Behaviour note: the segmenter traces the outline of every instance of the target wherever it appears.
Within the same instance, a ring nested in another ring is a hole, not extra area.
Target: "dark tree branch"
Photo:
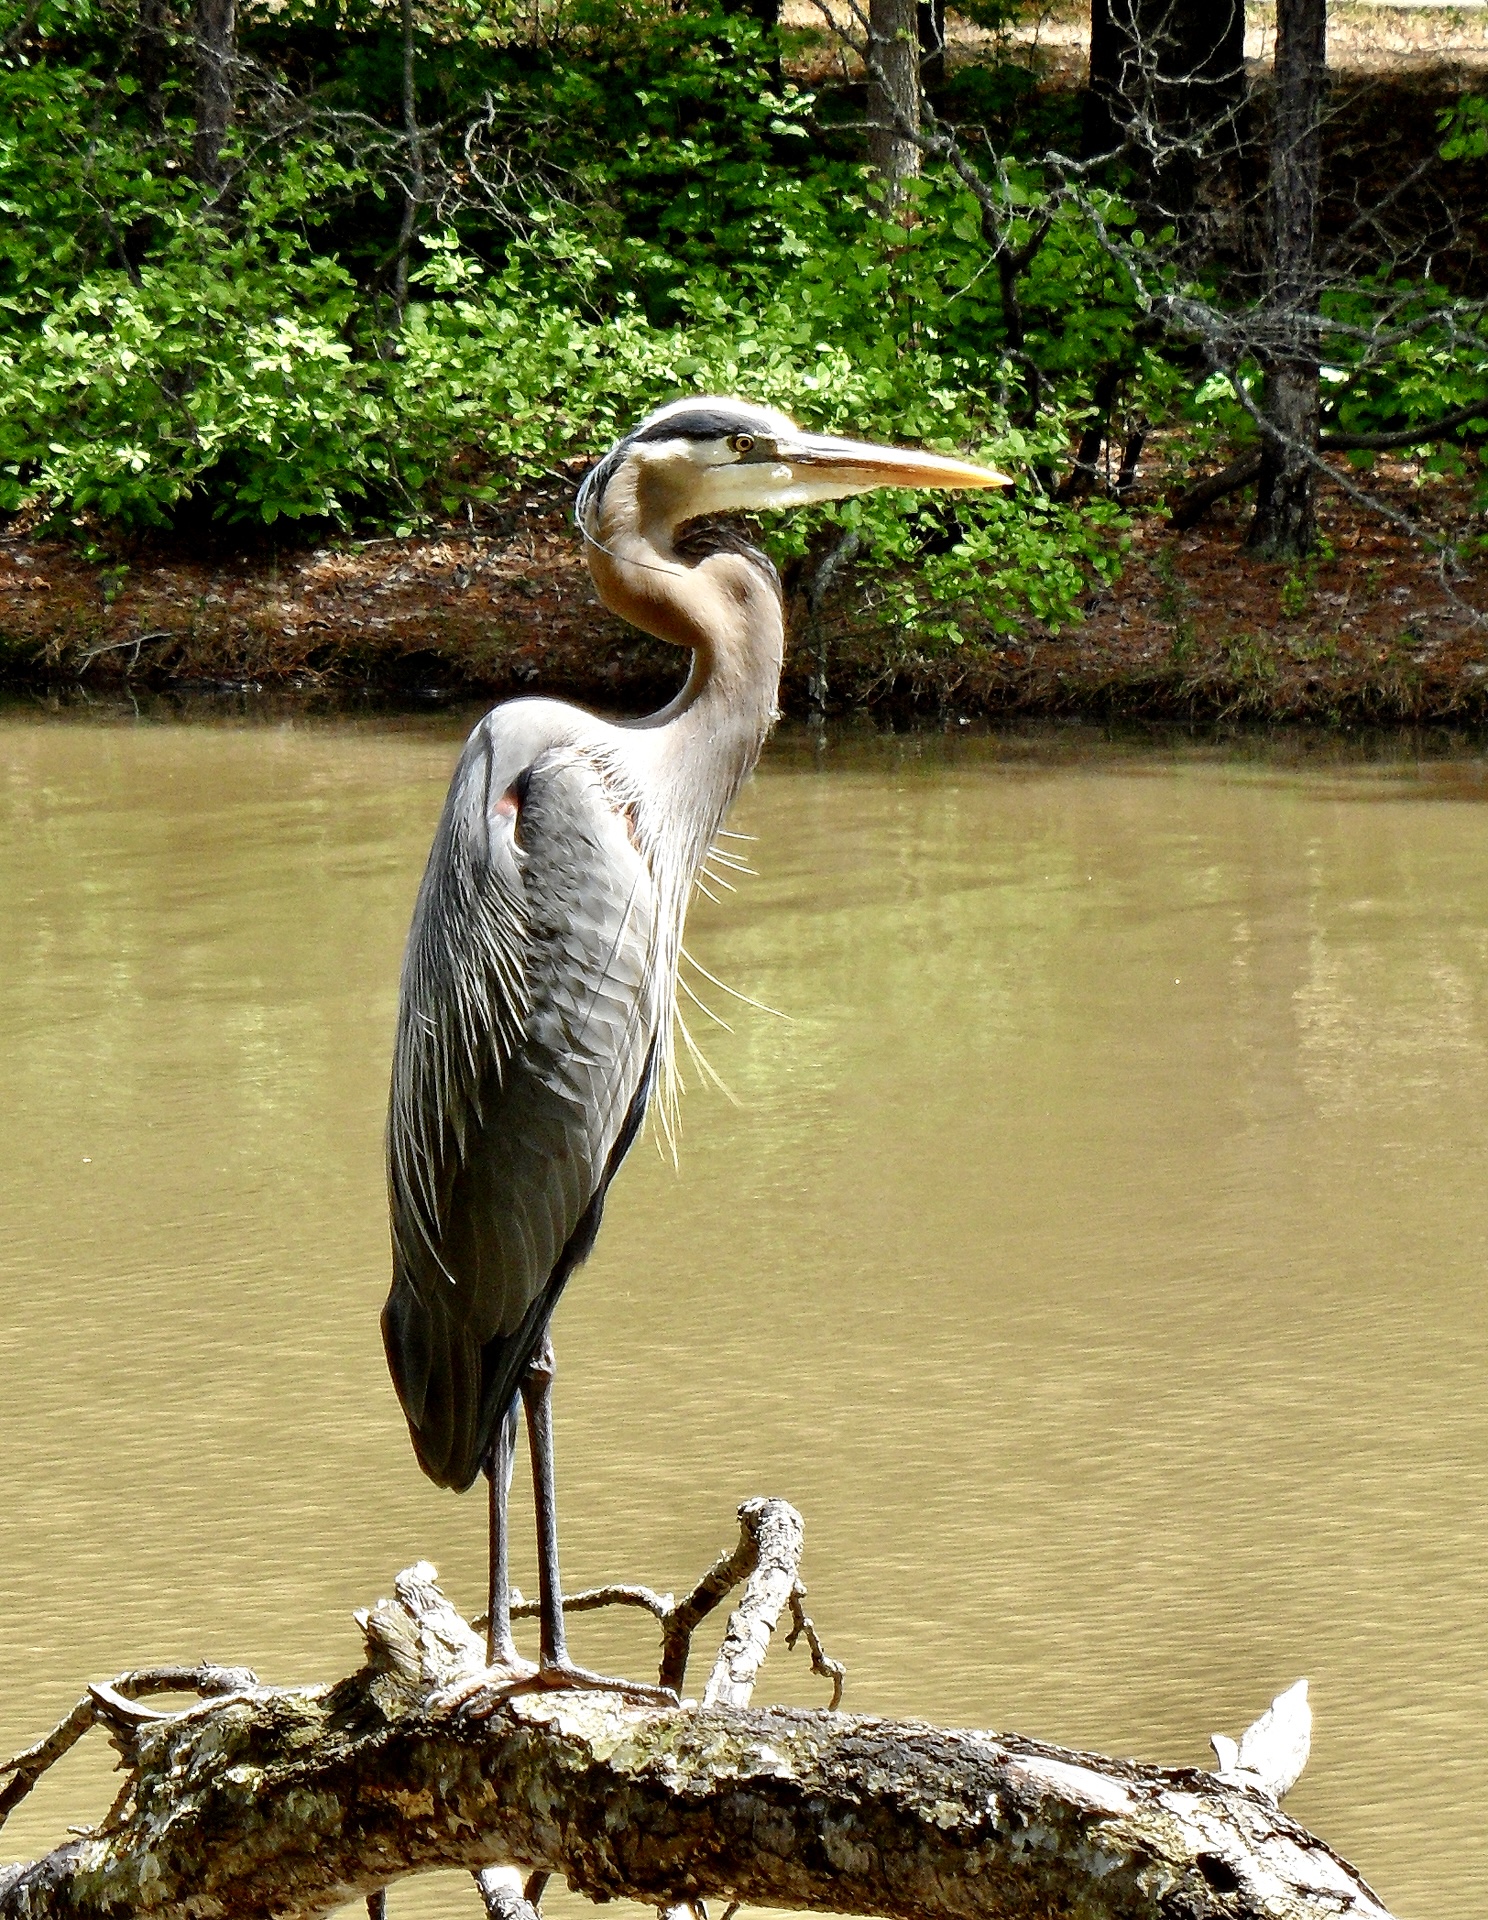
[[[1401,429],[1377,432],[1324,431],[1319,437],[1319,452],[1383,451],[1430,444],[1477,419],[1488,419],[1488,401],[1477,401],[1429,422]],[[1216,473],[1190,487],[1172,507],[1169,521],[1174,530],[1185,530],[1196,524],[1206,511],[1224,497],[1255,481],[1261,472],[1263,455],[1259,447],[1247,450]],[[1333,469],[1320,469],[1334,478]]]
[[[1141,459],[1150,430],[1150,423],[1143,416],[1132,423],[1123,446],[1116,488],[1118,499],[1124,500],[1134,489],[1137,481]]]
[[[1172,506],[1169,523],[1174,530],[1182,531],[1192,527],[1219,500],[1255,481],[1261,469],[1261,453],[1258,447],[1245,452],[1216,473],[1195,484]]]
[[[1092,491],[1100,479],[1099,462],[1110,428],[1111,414],[1125,370],[1118,364],[1110,364],[1099,372],[1092,398],[1092,416],[1081,437],[1071,469],[1056,491],[1056,499],[1067,500],[1083,497]]]
[[[1385,451],[1410,446],[1427,445],[1468,424],[1475,419],[1488,419],[1488,400],[1480,400],[1459,408],[1435,420],[1404,428],[1373,433],[1325,431],[1320,437],[1320,447],[1326,451]]]

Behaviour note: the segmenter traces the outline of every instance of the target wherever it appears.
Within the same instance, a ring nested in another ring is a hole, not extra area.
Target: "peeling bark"
[[[709,1896],[784,1907],[930,1920],[1059,1915],[1096,1920],[1389,1920],[1383,1907],[1348,1865],[1279,1811],[1274,1798],[1306,1755],[1305,1687],[1292,1688],[1238,1743],[1218,1738],[1223,1775],[1110,1760],[1012,1736],[817,1711],[686,1703],[664,1708],[602,1693],[506,1694],[485,1685],[482,1643],[420,1565],[398,1577],[394,1597],[361,1617],[368,1657],[362,1670],[331,1688],[277,1690],[250,1684],[161,1719],[126,1702],[98,1708],[131,1772],[125,1795],[101,1827],[25,1867],[0,1869],[0,1916],[22,1920],[148,1915],[164,1920],[323,1914],[418,1870],[504,1866],[560,1875],[590,1898],[630,1897],[664,1907]],[[756,1562],[708,1690],[719,1702],[751,1684],[773,1624],[795,1589],[800,1519],[782,1502],[755,1505]],[[520,1883],[485,1874],[488,1906]]]

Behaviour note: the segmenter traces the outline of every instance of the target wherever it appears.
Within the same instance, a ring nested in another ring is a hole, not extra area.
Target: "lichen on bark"
[[[0,1869],[0,1920],[95,1920],[128,1914],[170,1920],[322,1914],[429,1868],[511,1866],[559,1876],[595,1900],[626,1896],[664,1908],[705,1898],[907,1920],[1205,1920],[1389,1920],[1385,1909],[1348,1864],[1281,1812],[1266,1784],[1267,1753],[1285,1747],[1257,1721],[1226,1776],[1102,1758],[1015,1736],[854,1715],[744,1704],[794,1580],[801,1526],[761,1501],[743,1509],[745,1550],[718,1564],[746,1582],[703,1701],[659,1706],[604,1692],[509,1693],[484,1671],[481,1642],[421,1565],[398,1577],[394,1597],[363,1614],[366,1664],[333,1687],[280,1690],[247,1683],[163,1718],[134,1707],[115,1690],[93,1689],[129,1772],[129,1790],[98,1829],[21,1868]],[[701,1604],[693,1594],[681,1605],[654,1595],[663,1622]],[[1271,1709],[1296,1714],[1299,1688]]]

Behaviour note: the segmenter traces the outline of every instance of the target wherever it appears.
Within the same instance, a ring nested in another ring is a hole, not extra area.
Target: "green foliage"
[[[1448,160],[1468,160],[1488,157],[1488,97],[1468,94],[1462,97],[1453,109],[1443,112],[1438,118],[1443,137],[1440,150],[1442,157]]]
[[[884,222],[860,164],[822,144],[810,97],[781,79],[773,46],[756,21],[707,1],[665,10],[638,0],[574,0],[552,13],[541,45],[501,10],[450,7],[420,19],[421,115],[475,127],[474,164],[521,184],[516,199],[469,193],[414,248],[407,309],[392,311],[387,270],[401,208],[397,47],[381,9],[292,5],[251,30],[255,57],[310,61],[321,84],[316,111],[282,116],[272,140],[244,119],[234,191],[215,202],[191,180],[189,103],[180,74],[151,109],[120,61],[116,22],[82,4],[66,17],[70,39],[34,34],[0,77],[0,509],[40,500],[61,516],[165,526],[187,507],[233,522],[358,521],[406,527],[603,446],[647,408],[683,390],[737,391],[783,407],[814,427],[980,452],[1021,474],[1059,465],[1093,359],[1121,349],[1130,300],[1073,216],[1055,224],[1024,288],[1025,340],[1012,355],[975,200],[954,180],[923,182],[912,226]],[[943,509],[888,496],[843,508],[863,529],[876,615],[933,646],[1012,629],[1028,613],[1056,628],[1074,618],[1091,574],[1116,566],[1112,511],[1055,507],[1036,480],[1015,495]],[[1025,171],[1005,180],[1006,218],[1015,237],[1035,218],[1042,185]],[[805,546],[812,516],[767,530],[782,560]],[[1035,364],[1044,387],[1036,427],[1013,428]]]
[[[1279,591],[1279,602],[1283,616],[1290,619],[1301,618],[1309,611],[1312,601],[1312,589],[1310,581],[1295,569],[1289,572]]]
[[[1198,377],[1180,342],[1162,339],[1137,298],[1193,292],[1110,190],[1064,193],[1027,155],[1074,139],[1024,71],[992,53],[947,83],[946,110],[990,130],[966,145],[983,187],[932,167],[888,220],[851,134],[835,131],[853,105],[817,97],[788,79],[776,35],[714,0],[420,0],[416,10],[417,167],[405,135],[399,12],[372,0],[296,0],[244,14],[245,76],[221,193],[195,182],[186,16],[171,16],[151,67],[135,13],[110,0],[0,0],[0,510],[37,506],[63,520],[155,527],[203,512],[230,523],[324,522],[409,527],[601,448],[648,408],[682,391],[734,390],[781,406],[812,426],[979,453],[1018,477],[1014,493],[954,503],[877,495],[767,530],[782,560],[804,551],[822,517],[859,528],[870,614],[937,648],[1011,632],[1031,617],[1055,631],[1075,620],[1091,582],[1121,564],[1123,516],[1106,500],[1060,505],[1050,496],[1103,377],[1131,413],[1184,421],[1201,443],[1251,439],[1255,427],[1229,376]],[[1384,275],[1329,297],[1329,422],[1367,432],[1431,419],[1488,391],[1488,343],[1476,308]],[[1441,129],[1445,152],[1484,152],[1488,105],[1468,98]],[[1000,34],[1019,0],[976,0],[977,18]],[[1027,248],[1011,307],[994,255]],[[1241,353],[1234,379],[1258,396],[1260,369]],[[407,182],[425,180],[406,239]],[[1196,291],[1220,308],[1229,297],[1219,283]]]

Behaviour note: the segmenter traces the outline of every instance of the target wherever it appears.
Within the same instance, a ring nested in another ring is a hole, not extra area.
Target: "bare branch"
[[[0,1792],[0,1827],[48,1769],[58,1762],[106,1713],[114,1701],[122,1708],[130,1701],[157,1694],[192,1692],[203,1698],[215,1698],[251,1690],[259,1684],[252,1670],[202,1663],[194,1667],[162,1666],[119,1673],[107,1686],[94,1685],[47,1736],[0,1766],[0,1773],[14,1776]]]
[[[803,1603],[807,1593],[805,1585],[797,1579],[789,1597],[793,1624],[786,1641],[787,1649],[793,1649],[798,1639],[804,1635],[811,1657],[813,1674],[831,1681],[833,1690],[828,1711],[834,1711],[840,1706],[847,1672],[842,1664],[826,1654],[813,1620],[805,1613]]]
[[[367,1665],[332,1688],[245,1690],[137,1728],[128,1744],[129,1787],[117,1819],[34,1863],[0,1870],[0,1920],[79,1920],[102,1913],[148,1912],[153,1920],[188,1920],[210,1910],[245,1920],[325,1915],[355,1899],[370,1901],[405,1873],[452,1866],[480,1874],[488,1912],[526,1920],[536,1886],[513,1869],[560,1874],[592,1900],[626,1897],[669,1908],[708,1899],[914,1920],[1006,1920],[1011,1913],[1078,1912],[1087,1920],[1169,1920],[1180,1912],[1226,1920],[1389,1920],[1383,1905],[1348,1863],[1278,1810],[1274,1798],[1298,1762],[1296,1689],[1244,1736],[1226,1776],[1112,1760],[1010,1735],[962,1732],[835,1713],[640,1704],[609,1693],[526,1693],[480,1713],[459,1707],[485,1677],[482,1644],[421,1565],[399,1576],[394,1595],[363,1615]],[[764,1613],[792,1552],[784,1502],[757,1502],[756,1596]],[[741,1623],[741,1651],[758,1636]]]
[[[781,1499],[746,1501],[740,1509],[741,1545],[752,1562],[741,1602],[729,1619],[727,1631],[703,1695],[704,1707],[747,1707],[780,1615],[793,1598],[803,1543],[803,1522],[795,1509]]]
[[[1186,530],[1196,524],[1206,511],[1220,499],[1254,481],[1260,471],[1261,457],[1259,449],[1250,449],[1213,475],[1193,485],[1171,509],[1170,524],[1176,530]]]
[[[565,1614],[593,1611],[612,1606],[632,1606],[646,1611],[664,1625],[674,1610],[673,1596],[658,1594],[644,1586],[626,1583],[614,1584],[563,1595],[562,1606]],[[540,1617],[540,1601],[523,1599],[514,1592],[511,1609],[512,1619]],[[475,1623],[479,1626],[485,1625],[483,1618]]]
[[[1322,450],[1385,451],[1410,446],[1423,446],[1438,440],[1474,420],[1488,419],[1488,400],[1480,400],[1459,408],[1437,419],[1406,428],[1375,433],[1339,431],[1324,431],[1319,438]]]

